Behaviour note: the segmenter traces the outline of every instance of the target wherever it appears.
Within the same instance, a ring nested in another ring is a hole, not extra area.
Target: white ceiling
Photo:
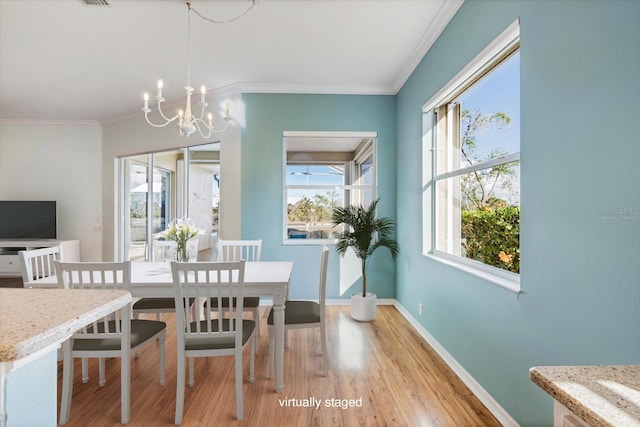
[[[34,120],[93,121],[104,123],[139,114],[144,91],[154,95],[156,80],[164,79],[164,96],[168,103],[183,99],[187,65],[187,7],[182,0],[108,0],[110,6],[88,6],[81,0],[0,0],[0,119]],[[191,83],[196,89],[205,84],[210,91],[242,90],[248,92],[379,94],[395,94],[460,6],[463,0],[260,0],[253,10],[232,24],[212,24],[191,13]],[[244,0],[191,0],[193,9],[214,20],[226,20],[239,14],[251,4]]]

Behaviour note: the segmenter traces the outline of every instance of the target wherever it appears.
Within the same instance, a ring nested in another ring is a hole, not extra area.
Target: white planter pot
[[[376,318],[376,312],[377,298],[376,294],[367,292],[366,297],[363,297],[361,292],[351,295],[351,314],[352,318],[358,321],[370,321]]]

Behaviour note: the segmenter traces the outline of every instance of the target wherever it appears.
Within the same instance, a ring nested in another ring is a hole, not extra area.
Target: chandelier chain
[[[190,66],[191,60],[190,46],[191,42],[190,19],[191,13],[191,6],[190,2],[186,2],[188,11],[187,13],[188,17],[187,34],[187,86],[191,86],[190,82],[191,72]]]
[[[227,24],[235,21],[239,19],[251,11],[257,4],[259,0],[247,0],[251,3],[247,10],[246,10],[239,15],[235,17],[225,21],[220,21],[209,18],[203,15],[195,9],[190,7],[190,11],[191,10],[202,19],[215,24]]]

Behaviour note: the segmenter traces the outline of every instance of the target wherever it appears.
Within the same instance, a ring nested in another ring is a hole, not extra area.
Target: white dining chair
[[[66,424],[69,419],[73,388],[74,358],[99,358],[100,386],[104,386],[104,359],[114,357],[121,358],[121,423],[126,424],[130,417],[130,356],[151,342],[159,341],[160,376],[160,384],[165,384],[165,345],[166,323],[148,320],[131,320],[130,304],[113,314],[96,321],[73,334],[63,345],[63,373],[60,414],[60,424]],[[57,261],[54,263],[59,287],[67,289],[118,289],[129,290],[131,278],[130,271],[130,262],[70,263]]]
[[[254,383],[254,355],[256,342],[254,321],[242,319],[242,313],[244,298],[244,280],[245,261],[225,262],[171,263],[175,293],[177,348],[178,352],[177,365],[177,382],[175,424],[181,424],[183,415],[185,376],[185,357],[189,361],[189,386],[194,387],[194,357],[235,356],[236,416],[238,420],[243,420],[243,405],[242,352],[247,343],[250,342],[250,382]],[[195,305],[195,319],[201,319],[190,323],[189,299],[194,298],[205,298],[205,306]],[[226,300],[226,310],[217,310],[217,316],[213,317],[210,303],[213,299],[217,300],[220,307],[225,307],[222,302]],[[227,318],[222,318],[222,311],[233,313]]]
[[[25,250],[22,250],[18,252],[22,276],[23,286],[34,280],[43,279],[50,277],[55,276],[55,270],[54,261],[58,261],[63,260],[63,247],[58,245],[49,247]],[[82,359],[82,379],[84,383],[88,383],[88,365],[86,359]],[[62,360],[62,352],[59,348],[57,357],[59,361]]]
[[[175,312],[175,302],[174,298],[141,298],[133,304],[133,318],[138,319],[141,313],[154,313],[156,320],[160,321],[161,313],[171,313]],[[157,262],[170,262],[175,255],[176,246],[176,242],[169,240],[157,240],[153,242],[154,252],[154,256],[153,260]],[[190,253],[198,254],[199,240],[194,238],[187,241],[188,249]]]
[[[18,253],[20,262],[23,284],[35,280],[53,276],[55,275],[54,261],[59,261],[63,259],[63,252],[61,246],[53,246],[49,247],[29,250],[22,250]]]
[[[325,309],[326,299],[326,286],[328,259],[329,248],[323,247],[321,252],[319,286],[319,298],[318,302],[313,301],[287,300],[285,303],[285,331],[292,329],[319,328],[322,353],[322,364],[325,378],[328,374],[328,358],[326,332],[326,313]],[[269,333],[269,378],[273,378],[275,353],[274,340],[274,332],[273,309],[271,309],[267,321]]]
[[[257,262],[261,260],[261,256],[262,240],[219,240],[218,247],[218,261],[235,261],[244,260],[248,262]],[[259,313],[260,297],[245,297],[243,311],[251,312],[256,323],[256,334],[260,337],[260,317]],[[213,311],[218,310],[217,301],[211,301],[211,306]]]

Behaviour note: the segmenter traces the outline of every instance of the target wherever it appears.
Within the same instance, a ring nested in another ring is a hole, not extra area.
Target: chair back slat
[[[177,331],[184,331],[178,334],[178,345],[184,345],[185,340],[209,339],[213,337],[219,338],[234,336],[237,344],[242,342],[242,331],[241,322],[236,322],[233,318],[242,319],[245,261],[223,262],[171,263],[174,284],[177,327]],[[228,321],[219,314],[214,318],[211,317],[210,299],[218,300],[219,307],[228,304],[228,311],[233,314]],[[189,298],[206,298],[205,304],[194,304],[196,322],[189,323]]]
[[[19,251],[19,259],[20,259],[23,283],[52,276],[55,274],[55,268],[53,264],[54,261],[58,261],[63,259],[62,246],[53,246],[51,247],[29,250]]]
[[[74,263],[55,261],[54,265],[59,288],[70,289],[116,289],[129,290],[130,284],[130,262],[74,262]],[[74,334],[74,338],[103,338],[107,337],[114,338],[122,335],[122,327],[121,322],[124,317],[121,309],[111,314],[95,321]]]
[[[219,261],[235,261],[244,260],[248,262],[256,262],[261,260],[261,252],[262,240],[219,240]]]

